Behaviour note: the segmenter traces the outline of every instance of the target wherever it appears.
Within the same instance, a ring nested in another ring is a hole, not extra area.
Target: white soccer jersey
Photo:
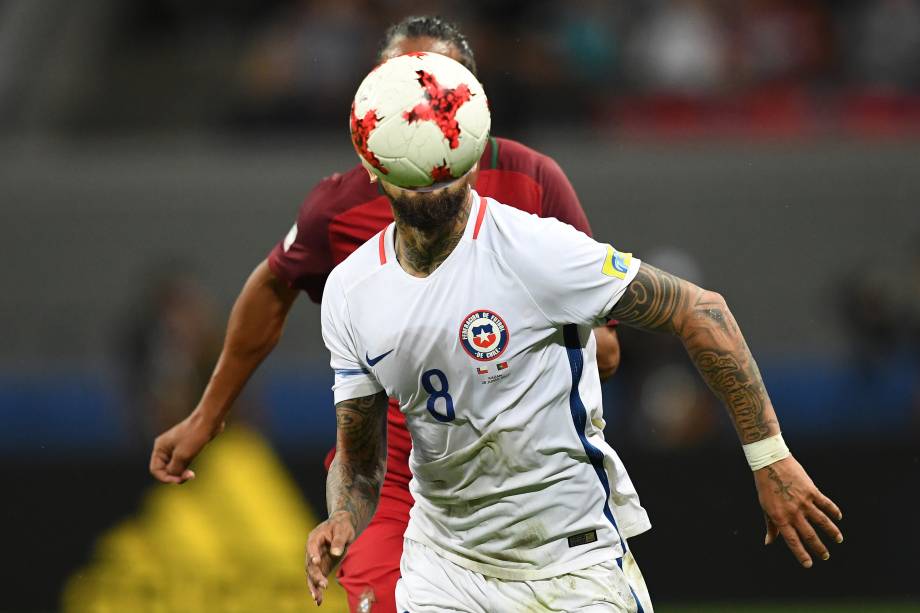
[[[415,499],[405,536],[428,546],[455,563],[485,575],[512,580],[536,580],[560,575],[624,555],[625,539],[651,527],[621,460],[604,440],[601,393],[592,328],[604,320],[639,269],[640,262],[556,220],[540,218],[473,193],[471,214],[463,238],[445,261],[427,278],[409,276],[395,259],[393,223],[336,267],[327,280],[322,303],[323,334],[335,373],[335,402],[384,391],[398,400],[412,438],[410,490]]]

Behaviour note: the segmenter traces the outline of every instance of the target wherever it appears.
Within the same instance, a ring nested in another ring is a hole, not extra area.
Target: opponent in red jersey
[[[163,482],[181,483],[195,475],[187,466],[209,440],[220,431],[224,417],[250,375],[277,344],[289,309],[302,289],[319,304],[326,277],[337,264],[393,220],[389,201],[369,179],[367,171],[359,165],[346,172],[324,179],[309,194],[300,208],[296,224],[250,276],[231,312],[224,348],[209,384],[198,406],[190,416],[156,439],[151,460],[151,472]],[[411,441],[398,405],[391,401],[387,432],[388,450],[387,471],[378,508],[369,526],[351,546],[339,571],[339,580],[348,593],[350,608],[354,611],[395,612],[394,589],[398,577],[403,538],[413,500],[407,487],[411,476],[408,466]],[[555,161],[512,140],[491,138],[480,161],[476,186],[478,193],[541,216],[555,217],[590,235],[590,227],[572,186]],[[474,57],[465,38],[455,27],[434,17],[409,18],[388,31],[379,59],[385,59],[413,51],[431,51],[450,56],[475,71]],[[612,375],[619,361],[619,348],[614,330],[600,327],[596,332],[601,377]]]

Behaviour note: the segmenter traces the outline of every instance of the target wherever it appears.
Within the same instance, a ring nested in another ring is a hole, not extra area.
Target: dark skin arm
[[[312,596],[318,605],[322,603],[323,593],[328,585],[327,576],[344,555],[347,548],[369,523],[378,503],[386,468],[386,417],[388,400],[384,392],[375,395],[346,400],[336,404],[337,436],[335,457],[329,469],[326,484],[326,495],[329,518],[312,530],[308,538],[306,556],[307,581]]]
[[[273,274],[265,260],[256,267],[247,280],[230,314],[223,348],[210,380],[198,405],[188,417],[162,434],[155,440],[150,462],[150,472],[159,480],[166,483],[182,483],[196,476],[188,466],[209,441],[223,430],[224,419],[251,375],[276,345],[281,336],[286,318],[299,292],[290,288]]]
[[[755,442],[779,433],[779,424],[756,363],[723,297],[644,263],[609,316],[624,324],[646,330],[670,333],[680,338],[692,361],[710,388],[726,407],[742,444]],[[813,566],[809,550],[826,560],[831,556],[814,529],[819,527],[839,544],[844,538],[831,518],[842,520],[842,514],[836,504],[820,492],[798,462],[790,456],[754,472],[754,478],[767,526],[766,544],[781,534],[792,552],[804,567]]]

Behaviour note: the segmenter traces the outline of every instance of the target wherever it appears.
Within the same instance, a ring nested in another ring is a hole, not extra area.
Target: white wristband
[[[781,434],[777,434],[753,443],[747,444],[742,446],[744,452],[752,471],[756,471],[782,459],[790,456],[791,454],[783,439]]]

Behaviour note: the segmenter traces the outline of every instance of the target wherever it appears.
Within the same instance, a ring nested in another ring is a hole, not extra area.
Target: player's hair
[[[457,48],[460,54],[460,62],[475,75],[477,71],[474,55],[466,36],[460,31],[457,25],[438,16],[429,16],[411,16],[404,19],[400,22],[389,27],[378,50],[377,56],[378,60],[382,60],[383,53],[399,38],[408,38],[429,37],[449,43]]]

